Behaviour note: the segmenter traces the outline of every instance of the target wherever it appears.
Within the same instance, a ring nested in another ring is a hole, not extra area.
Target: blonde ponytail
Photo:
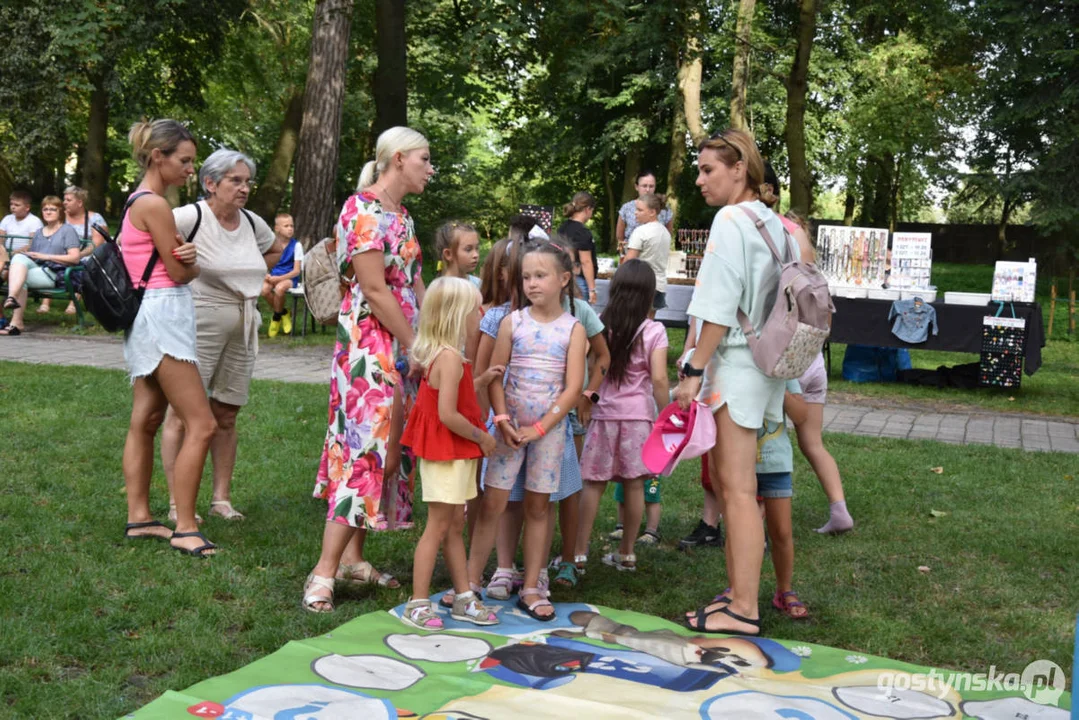
[[[376,144],[375,159],[367,162],[364,166],[357,185],[357,190],[361,191],[373,185],[385,171],[396,153],[406,154],[411,151],[429,147],[427,139],[419,132],[405,126],[397,126],[389,129],[380,134]]]

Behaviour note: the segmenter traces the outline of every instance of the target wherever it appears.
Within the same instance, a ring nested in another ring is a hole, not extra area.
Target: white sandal
[[[401,617],[402,622],[420,630],[430,631],[443,630],[444,624],[429,599],[414,599],[407,603]]]
[[[170,503],[169,507],[168,520],[171,523],[175,524],[177,521],[177,512],[176,507],[174,503]],[[203,518],[196,512],[195,517],[196,523],[200,525],[204,522]]]
[[[632,553],[624,555],[617,553],[609,553],[602,558],[602,562],[607,565],[614,567],[619,571],[636,572],[636,556]]]
[[[303,609],[313,613],[321,614],[333,612],[335,608],[334,601],[334,593],[335,583],[334,579],[315,575],[312,573],[307,576],[304,587],[304,596],[302,602]],[[322,595],[317,595],[312,591],[316,586],[331,591],[328,597]],[[329,609],[320,609],[314,606],[320,603],[329,605]]]
[[[229,500],[216,500],[211,501],[209,515],[222,517],[225,521],[240,520],[245,519],[245,515],[235,509]],[[223,508],[219,510],[215,508]]]
[[[400,584],[390,573],[380,573],[367,561],[355,564],[340,564],[335,579],[349,586],[357,587],[375,584],[379,586],[394,589],[399,588]]]

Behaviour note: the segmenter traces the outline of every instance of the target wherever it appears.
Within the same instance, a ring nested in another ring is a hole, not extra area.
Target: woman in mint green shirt
[[[754,328],[760,328],[776,297],[780,270],[758,230],[739,204],[756,214],[779,243],[785,237],[781,221],[758,198],[764,175],[763,162],[751,134],[729,129],[704,141],[699,149],[697,184],[708,206],[721,208],[715,217],[687,314],[702,321],[696,347],[684,366],[675,399],[686,409],[694,399],[708,406],[715,414],[717,438],[709,460],[720,481],[712,487],[720,498],[727,526],[728,569],[731,591],[686,617],[690,627],[699,631],[759,635],[760,627],[757,601],[765,538],[756,501],[756,437],[765,419],[783,421],[784,381],[767,377],[756,366],[737,318],[739,308],[747,314]],[[791,244],[787,257],[798,258],[797,244]]]

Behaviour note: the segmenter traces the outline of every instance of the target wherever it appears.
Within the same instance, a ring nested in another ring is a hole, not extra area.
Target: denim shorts
[[[585,302],[589,302],[589,293],[586,280],[582,273],[582,275],[575,275],[576,284],[581,297]]]
[[[766,499],[776,499],[789,498],[793,496],[793,489],[792,474],[789,472],[776,472],[772,473],[757,473],[757,494]]]
[[[573,436],[581,436],[586,435],[587,431],[586,427],[580,423],[578,416],[577,409],[574,408],[569,411],[568,416],[570,426]]]

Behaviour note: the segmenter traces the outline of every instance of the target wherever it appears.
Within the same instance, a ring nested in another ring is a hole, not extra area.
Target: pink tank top
[[[151,234],[147,231],[138,229],[132,224],[129,213],[124,217],[120,232],[120,237],[122,256],[133,286],[137,288],[142,286],[142,278],[154,247]],[[170,278],[163,263],[158,258],[146,288],[153,289],[178,287],[179,285]]]
[[[788,232],[793,236],[800,227],[797,223],[783,215],[777,214],[777,215]]]

